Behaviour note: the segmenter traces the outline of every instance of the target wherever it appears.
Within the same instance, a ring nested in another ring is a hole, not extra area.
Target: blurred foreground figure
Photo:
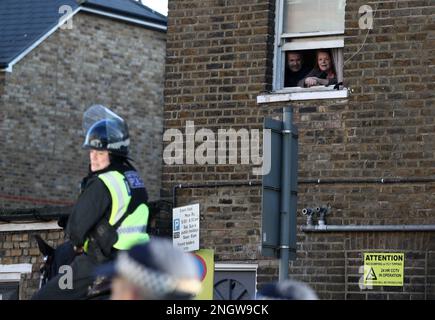
[[[197,266],[194,257],[173,246],[171,241],[160,238],[152,238],[148,243],[135,246],[127,251],[120,252],[114,262],[104,265],[98,269],[97,274],[100,277],[107,277],[112,279],[112,287],[111,300],[142,300],[191,299],[198,294],[201,288],[201,283]]]
[[[260,300],[318,300],[317,296],[313,289],[306,284],[302,282],[293,280],[285,280],[287,281],[280,282],[270,283],[261,288],[257,294],[257,299]]]

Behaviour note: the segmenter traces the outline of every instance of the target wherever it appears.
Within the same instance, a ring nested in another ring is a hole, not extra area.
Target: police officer
[[[80,195],[68,220],[66,228],[66,234],[69,238],[77,255],[71,264],[72,272],[72,278],[61,273],[52,279],[34,295],[32,299],[77,299],[86,298],[89,287],[93,281],[93,274],[95,267],[114,258],[119,250],[127,250],[136,244],[145,243],[150,239],[146,231],[148,222],[149,210],[147,204],[148,196],[143,182],[136,170],[129,161],[128,154],[130,140],[127,125],[123,119],[102,105],[96,105],[89,108],[85,113],[83,119],[83,125],[86,135],[83,147],[89,150],[90,159],[89,172],[82,182]],[[71,279],[72,285],[67,283]]]

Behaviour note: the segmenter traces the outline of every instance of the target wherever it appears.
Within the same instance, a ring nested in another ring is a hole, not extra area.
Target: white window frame
[[[303,100],[322,99],[347,98],[347,87],[340,90],[334,90],[332,86],[327,87],[323,86],[319,86],[308,88],[290,87],[284,88],[284,76],[286,59],[285,58],[285,51],[294,50],[312,50],[326,48],[344,48],[344,36],[343,32],[334,31],[330,32],[302,33],[289,33],[283,34],[284,4],[284,0],[276,0],[275,21],[275,38],[274,49],[272,94],[261,95],[257,97],[257,103],[266,103],[282,101]]]
[[[23,263],[23,264],[9,264],[0,265],[0,283],[3,282],[20,282],[21,278],[21,274],[27,274],[32,272],[32,264],[27,264]]]
[[[281,47],[281,68],[276,70],[277,74],[279,72],[279,77],[280,81],[277,85],[275,92],[299,92],[301,89],[305,91],[330,91],[334,90],[332,85],[328,87],[322,86],[308,88],[292,87],[283,87],[284,82],[285,68],[286,59],[285,54],[288,51],[310,50],[323,49],[339,49],[343,50],[344,46],[344,40],[343,36],[322,36],[324,37],[298,38],[292,38],[291,41],[284,42]]]
[[[28,264],[24,263],[22,264],[6,264],[0,265],[0,283],[13,283],[18,285],[19,295],[19,299],[21,299],[20,288],[22,284],[21,278],[22,274],[28,274],[32,273],[32,264]],[[4,299],[3,298],[1,294],[0,296],[0,300]]]
[[[18,264],[0,264],[0,283],[13,283],[18,285],[18,298],[21,299],[20,289],[22,284],[21,277],[22,274],[32,273],[32,263],[20,263]],[[0,293],[0,300],[4,299]]]

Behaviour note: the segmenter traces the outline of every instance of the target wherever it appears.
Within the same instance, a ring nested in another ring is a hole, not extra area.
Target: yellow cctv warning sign
[[[403,286],[404,272],[404,253],[364,253],[364,285],[379,286]]]

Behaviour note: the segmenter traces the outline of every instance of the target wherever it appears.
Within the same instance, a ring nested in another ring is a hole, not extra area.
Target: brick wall
[[[316,291],[322,299],[380,299],[387,300],[406,299],[434,299],[435,295],[434,269],[435,265],[434,254],[434,245],[435,239],[433,233],[419,233],[411,236],[407,233],[374,233],[359,233],[309,234],[298,236],[298,260],[290,262],[290,268],[289,272],[292,277],[310,284]],[[404,273],[404,286],[374,286],[370,288],[363,286],[363,254],[370,252],[403,252],[405,256]],[[258,281],[263,282],[272,281],[278,277],[277,267],[278,263],[275,261],[259,260],[260,275]]]
[[[5,80],[5,76],[4,72],[0,72],[0,123],[3,123],[5,115],[4,109],[2,106],[2,97],[4,93]],[[3,151],[4,143],[3,139],[2,138],[0,141],[0,147]],[[1,161],[0,163],[0,167],[2,165]]]
[[[81,128],[81,116],[90,105],[98,103],[108,106],[127,120],[131,136],[131,154],[146,183],[152,200],[158,199],[160,194],[161,168],[161,148],[164,65],[166,34],[90,14],[80,13],[73,18],[73,28],[69,30],[58,30],[13,67],[13,73],[6,73],[6,86],[1,101],[4,118],[0,125],[1,135],[6,142],[2,151],[0,171],[1,206],[16,208],[67,204],[75,200],[80,180],[87,172],[88,155],[81,148],[84,137]]]
[[[433,88],[434,77],[431,58],[434,44],[430,37],[430,14],[434,12],[429,1],[376,1],[369,4],[376,10],[374,24],[361,50],[367,31],[358,29],[358,9],[365,1],[353,1],[346,6],[346,27],[344,57],[344,80],[347,87],[352,91],[347,99],[325,100],[257,105],[256,96],[271,89],[274,1],[245,1],[242,6],[234,1],[169,1],[164,127],[184,130],[186,120],[193,120],[197,129],[260,128],[265,116],[279,117],[283,106],[294,105],[294,121],[299,129],[299,179],[314,178],[357,178],[426,177],[435,175],[435,136]],[[324,299],[434,299],[434,233],[341,233],[309,234],[298,231],[298,260],[290,263],[290,276],[309,282]],[[331,203],[332,211],[327,224],[435,224],[434,183],[370,184],[299,184],[298,225],[306,223],[299,210],[304,207]],[[257,187],[183,189],[178,191],[178,205],[197,202],[201,203],[201,247],[215,249],[217,262],[257,262],[259,266],[259,284],[278,279],[277,262],[263,257],[259,254],[260,234],[261,190]],[[358,268],[362,263],[362,253],[370,251],[396,251],[405,253],[405,286],[400,288],[376,287],[372,290],[360,290],[358,286]],[[207,183],[235,181],[259,181],[258,177],[251,174],[251,165],[188,165],[163,165],[163,186],[168,196],[176,183]]]
[[[0,233],[0,265],[21,264],[33,264],[32,270],[32,274],[22,274],[20,284],[20,290],[19,295],[21,300],[25,300],[29,299],[39,286],[39,282],[40,274],[39,269],[43,262],[42,256],[39,250],[36,241],[32,238],[36,234],[40,235],[50,246],[55,247],[63,243],[63,231],[27,231],[25,232],[4,232]]]
[[[151,201],[160,198],[163,115],[163,88],[166,34],[85,13],[79,13],[73,19],[73,29],[57,31],[13,67],[13,73],[0,73],[0,146],[2,151],[0,159],[0,208],[17,208],[66,205],[74,202],[78,193],[78,184],[87,171],[88,156],[81,148],[84,136],[81,130],[81,118],[84,111],[92,104],[99,103],[109,107],[127,120],[131,137],[131,155],[147,186]],[[0,233],[0,264],[33,263],[33,274],[23,276],[20,291],[21,298],[26,299],[32,295],[39,283],[39,267],[43,260],[31,236],[34,232],[7,233]],[[63,242],[63,234],[59,232],[36,232],[49,241],[54,247]]]
[[[3,95],[4,91],[5,77],[5,76],[4,72],[1,72],[0,75],[0,96]]]

